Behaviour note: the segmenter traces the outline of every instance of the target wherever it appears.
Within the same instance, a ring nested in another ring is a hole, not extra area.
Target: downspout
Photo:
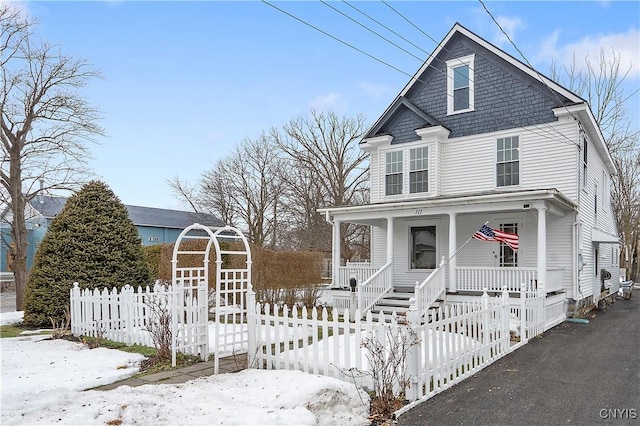
[[[578,134],[577,149],[578,153],[577,158],[577,181],[576,194],[578,209],[580,209],[582,185],[583,179],[587,178],[582,176],[584,172],[582,161],[583,161],[583,152],[584,146],[582,142],[587,140],[582,127],[582,123],[578,119]],[[579,241],[580,233],[577,228],[581,226],[578,220],[579,210],[578,210],[572,231],[574,235],[574,268],[576,271],[577,292],[580,296],[580,301],[585,300],[581,290],[581,273],[584,266],[578,266],[578,257],[580,253],[581,242]],[[578,305],[576,302],[572,316],[578,311]]]
[[[579,247],[580,243],[579,239],[580,233],[577,228],[581,226],[581,224],[579,221],[575,221],[572,228],[573,240],[573,249],[572,249],[574,258],[573,267],[574,272],[576,277],[577,288],[577,292],[580,296],[580,301],[584,301],[584,296],[581,290],[581,278],[582,266],[578,265],[578,263],[580,252]],[[577,300],[574,306],[573,312],[571,312],[571,316],[574,317],[578,310],[578,305]]]

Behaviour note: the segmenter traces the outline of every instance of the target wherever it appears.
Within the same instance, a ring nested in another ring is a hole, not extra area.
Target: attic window
[[[447,66],[447,115],[473,111],[474,109],[474,54],[469,56],[453,59],[446,62]]]

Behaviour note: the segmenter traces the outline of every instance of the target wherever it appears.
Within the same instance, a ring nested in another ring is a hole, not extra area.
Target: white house
[[[523,286],[539,289],[555,300],[568,301],[568,310],[596,302],[618,288],[619,241],[610,201],[610,181],[616,169],[593,115],[585,100],[461,26],[457,23],[364,137],[360,147],[370,154],[370,205],[325,208],[320,210],[333,225],[333,284],[346,287],[350,277],[357,278],[359,309],[370,309],[404,293],[406,298],[415,293],[423,309],[438,302],[480,295],[481,290],[498,291],[505,286],[514,293]],[[371,263],[340,266],[340,222],[364,224],[371,227]],[[519,235],[518,251],[503,243],[468,240],[485,223],[493,229]]]

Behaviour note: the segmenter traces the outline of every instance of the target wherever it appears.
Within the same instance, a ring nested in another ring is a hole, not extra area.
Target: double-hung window
[[[519,136],[513,136],[497,139],[497,155],[496,178],[496,186],[500,187],[509,186],[514,186],[519,185]]]
[[[417,193],[428,192],[428,148],[426,147],[410,149],[410,174],[409,185],[410,193]]]
[[[474,111],[474,54],[469,56],[453,59],[446,62],[447,66],[447,112],[449,115],[463,112]]]
[[[385,189],[385,193],[387,196],[392,195],[397,195],[402,194],[403,184],[403,152],[401,151],[386,152]]]

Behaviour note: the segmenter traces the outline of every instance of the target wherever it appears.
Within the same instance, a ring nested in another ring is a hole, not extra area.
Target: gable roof
[[[365,134],[364,139],[376,136],[376,132],[379,131],[402,103],[408,93],[418,84],[424,83],[423,77],[427,71],[431,68],[437,69],[435,63],[442,52],[449,50],[447,46],[456,36],[462,36],[469,39],[526,74],[533,79],[538,81],[560,96],[568,100],[570,104],[587,103],[584,99],[520,61],[504,51],[490,43],[456,22],[449,32],[419,69],[413,76],[381,116]]]
[[[128,211],[130,218],[136,226],[144,226],[183,229],[195,223],[216,228],[224,227],[226,224],[215,216],[210,214],[176,210],[146,207],[129,205],[125,205]],[[67,201],[66,197],[42,195],[36,197],[28,203],[45,218],[52,219],[59,214]]]
[[[415,82],[419,80],[419,76],[427,69],[452,38],[459,33],[470,39],[504,60],[508,62],[533,78],[543,83],[551,89],[575,103],[580,103],[585,102],[585,100],[556,82],[550,79],[528,65],[525,64],[499,48],[467,29],[459,23],[455,23],[453,27],[425,62],[412,79],[405,87],[401,93],[401,97],[408,91]]]
[[[413,114],[420,127],[441,126],[441,123],[422,110],[405,97],[401,95],[399,95],[392,105],[387,109],[383,115],[367,133],[367,137],[377,135],[387,122],[398,116],[400,111],[407,110]]]
[[[413,76],[393,101],[365,134],[361,142],[366,144],[366,139],[376,137],[397,114],[401,106],[409,107],[407,102],[415,108],[409,108],[414,114],[414,118],[416,113],[415,109],[421,110],[410,102],[407,98],[414,88],[418,88],[420,84],[425,84],[425,76],[430,68],[437,70],[437,62],[442,60],[438,57],[443,55],[443,51],[450,52],[451,44],[460,37],[467,38],[479,46],[515,68],[550,92],[557,97],[556,109],[562,109],[564,113],[577,117],[585,124],[585,128],[591,136],[597,150],[601,154],[606,165],[611,173],[616,173],[613,160],[607,148],[606,143],[587,101],[573,92],[524,63],[467,29],[459,23],[455,24],[420,68]],[[424,115],[430,115],[423,111]]]

